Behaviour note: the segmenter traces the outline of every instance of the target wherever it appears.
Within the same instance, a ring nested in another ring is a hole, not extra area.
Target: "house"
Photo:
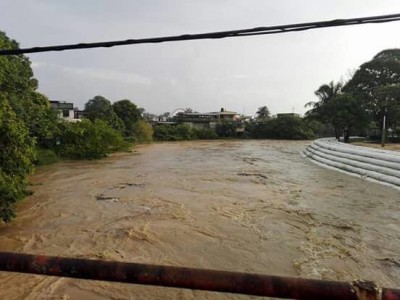
[[[75,108],[74,107],[73,103],[62,101],[50,100],[50,105],[53,110],[58,111],[58,114],[59,118],[69,122],[75,122],[80,121],[81,115],[82,117],[82,112]]]
[[[218,112],[201,113],[195,112],[180,112],[174,117],[174,121],[181,123],[183,123],[195,128],[209,128],[215,130],[217,125],[218,124],[224,121],[231,122],[237,122],[238,126],[237,132],[243,131],[242,129],[240,115],[232,111],[228,111],[223,108]]]

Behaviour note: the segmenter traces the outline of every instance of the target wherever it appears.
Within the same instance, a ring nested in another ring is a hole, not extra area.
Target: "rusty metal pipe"
[[[59,257],[0,252],[0,271],[6,271],[85,279],[149,285],[202,290],[284,298],[307,299],[360,299],[358,294],[366,289],[356,283],[327,281],[253,274],[176,267],[120,262]],[[400,300],[400,289],[379,289],[382,296],[369,299]],[[372,293],[378,292],[373,288]]]

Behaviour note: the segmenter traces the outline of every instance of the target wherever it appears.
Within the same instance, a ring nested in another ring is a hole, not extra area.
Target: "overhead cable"
[[[133,39],[114,41],[71,44],[17,49],[0,49],[0,56],[9,55],[15,55],[27,53],[34,53],[54,51],[74,50],[94,48],[121,46],[125,45],[142,44],[170,42],[207,39],[219,39],[233,37],[239,37],[261,35],[285,33],[289,32],[300,31],[330,27],[357,25],[372,23],[382,23],[400,21],[400,14],[389,14],[391,15],[386,15],[366,17],[347,19],[335,19],[335,20],[293,24],[272,26],[226,31],[212,32],[196,34],[187,34],[175,36],[170,36],[150,38]]]

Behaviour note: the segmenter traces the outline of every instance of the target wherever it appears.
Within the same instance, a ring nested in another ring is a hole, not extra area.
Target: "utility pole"
[[[386,131],[386,109],[383,117],[382,133],[381,146],[381,147],[385,147],[385,143]]]

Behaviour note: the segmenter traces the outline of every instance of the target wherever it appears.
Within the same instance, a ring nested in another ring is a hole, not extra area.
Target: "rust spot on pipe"
[[[369,281],[357,280],[352,282],[353,289],[354,289],[357,296],[358,300],[381,300],[382,298],[382,290],[376,283]]]

